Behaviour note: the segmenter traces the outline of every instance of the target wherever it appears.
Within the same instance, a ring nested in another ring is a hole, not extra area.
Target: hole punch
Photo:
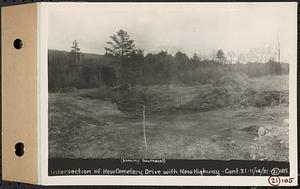
[[[21,49],[24,45],[23,41],[20,39],[16,39],[16,41],[15,39],[13,44],[16,49]]]
[[[23,156],[24,154],[24,144],[20,142],[18,143],[16,143],[15,148],[15,154],[19,157]]]

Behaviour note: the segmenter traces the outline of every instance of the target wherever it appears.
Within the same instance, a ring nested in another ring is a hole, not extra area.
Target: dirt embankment
[[[264,108],[257,108],[249,107],[243,108],[221,109],[203,112],[197,111],[191,111],[185,112],[178,111],[170,113],[156,114],[152,114],[146,111],[146,134],[148,147],[145,148],[143,133],[142,118],[126,112],[119,111],[116,104],[109,101],[82,97],[83,96],[97,90],[80,89],[72,93],[49,93],[49,158],[151,158],[155,159],[159,158],[176,159],[212,159],[227,160],[231,159],[288,161],[288,105],[272,106]],[[192,86],[186,93],[198,96],[197,91]],[[264,128],[265,132],[259,139],[256,139],[259,128]],[[286,125],[281,124],[283,120],[287,120]],[[177,91],[177,87],[172,89]],[[181,105],[178,101],[177,105]]]
[[[120,92],[118,96],[115,89],[104,87],[98,89],[77,89],[69,88],[59,92],[49,94],[49,158],[147,158],[188,159],[214,159],[227,160],[232,159],[288,161],[288,91],[288,85],[285,85],[285,90],[277,86],[278,81],[285,78],[288,84],[288,77],[248,78],[242,75],[224,77],[214,82],[204,85],[197,86],[175,85],[163,85],[147,87],[133,87],[119,88]],[[143,133],[143,122],[141,109],[144,104],[146,108],[146,134],[148,147],[145,148]],[[282,106],[271,106],[282,103]],[[263,128],[263,134],[259,134]],[[161,113],[152,113],[164,111]]]
[[[225,76],[216,81],[211,82],[207,85],[195,86],[173,85],[169,85],[145,87],[132,87],[127,90],[120,92],[118,97],[115,96],[114,100],[117,104],[119,109],[122,111],[132,112],[141,110],[142,105],[146,106],[148,111],[153,112],[157,112],[169,110],[194,110],[205,111],[219,108],[230,107],[245,107],[249,106],[256,107],[264,107],[268,106],[288,103],[288,90],[261,90],[253,89],[250,84],[250,79],[244,74],[239,73],[237,74]]]

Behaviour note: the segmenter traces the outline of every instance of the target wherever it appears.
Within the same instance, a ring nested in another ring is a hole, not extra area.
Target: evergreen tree
[[[75,40],[72,42],[71,51],[72,53],[76,53],[80,52],[80,50],[79,45],[77,40]]]
[[[135,54],[136,54],[137,51],[135,47],[134,40],[132,40],[127,32],[123,30],[120,30],[117,32],[118,33],[111,36],[110,37],[112,41],[106,42],[107,45],[108,43],[108,47],[104,47],[106,51],[106,55],[109,55],[119,57],[129,57]]]
[[[75,62],[80,61],[80,50],[79,45],[77,40],[74,40],[72,43],[71,49],[71,53],[74,54],[75,60]]]

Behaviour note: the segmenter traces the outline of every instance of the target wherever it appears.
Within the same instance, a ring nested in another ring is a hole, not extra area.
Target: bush
[[[274,128],[270,130],[266,131],[266,133],[264,134],[258,134],[258,136],[254,138],[253,144],[251,145],[250,149],[250,153],[251,159],[255,160],[266,161],[264,160],[277,161],[288,161],[289,155],[288,157],[289,152],[288,137],[288,126],[283,126],[279,128]]]

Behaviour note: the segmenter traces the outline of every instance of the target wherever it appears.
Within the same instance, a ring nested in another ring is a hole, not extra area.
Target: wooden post
[[[279,93],[280,97],[279,98],[279,106],[281,106],[282,100],[282,96],[281,92],[282,88],[281,90],[282,86],[281,88],[282,84],[281,77],[280,80]]]
[[[101,69],[98,69],[98,95],[101,96],[101,85],[102,87],[101,80],[102,76],[101,75]]]
[[[147,148],[146,132],[145,123],[145,105],[143,105],[143,130],[144,140],[146,148]]]

